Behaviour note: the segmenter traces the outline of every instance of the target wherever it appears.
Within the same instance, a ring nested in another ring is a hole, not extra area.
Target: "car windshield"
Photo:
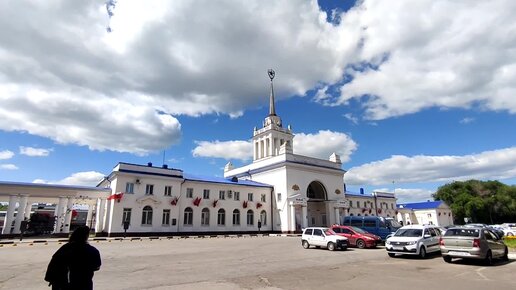
[[[354,231],[358,233],[364,234],[368,233],[368,232],[357,227],[351,226],[350,228]]]
[[[401,224],[396,221],[397,220],[391,219],[386,219],[386,222],[388,226],[389,224],[391,228],[400,228],[402,227]]]
[[[399,229],[394,235],[394,236],[405,237],[418,237],[422,236],[422,229]]]
[[[324,231],[326,235],[336,235],[335,232],[330,229],[325,229]]]
[[[473,237],[479,237],[480,233],[480,230],[478,229],[464,228],[451,228],[446,231],[444,235],[447,236],[454,236]]]

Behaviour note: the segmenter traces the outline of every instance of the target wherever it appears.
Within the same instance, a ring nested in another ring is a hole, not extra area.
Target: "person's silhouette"
[[[53,255],[46,272],[45,281],[49,281],[49,286],[52,285],[52,289],[76,289],[80,290],[85,289],[93,289],[93,283],[92,279],[95,271],[99,270],[101,265],[101,260],[99,251],[94,247],[87,243],[90,229],[86,226],[80,226],[71,235],[68,243],[64,245]]]

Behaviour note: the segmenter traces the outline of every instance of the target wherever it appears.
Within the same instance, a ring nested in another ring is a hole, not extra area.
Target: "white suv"
[[[328,228],[320,227],[310,227],[303,230],[302,239],[302,245],[306,250],[311,246],[321,247],[325,247],[329,250],[332,251],[339,247],[342,250],[346,250],[348,246],[348,238],[336,235],[333,231]]]
[[[393,257],[397,254],[419,255],[422,259],[426,257],[427,253],[440,251],[439,240],[441,236],[441,232],[437,227],[430,225],[409,225],[400,228],[390,237],[386,240],[385,247],[389,256]]]

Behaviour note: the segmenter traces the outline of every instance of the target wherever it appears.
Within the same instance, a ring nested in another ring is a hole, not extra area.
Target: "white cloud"
[[[324,159],[328,159],[330,155],[334,152],[340,155],[341,160],[343,163],[349,161],[352,153],[356,150],[358,146],[347,134],[339,132],[335,132],[327,130],[321,130],[315,134],[296,133],[294,140],[294,153],[302,155]]]
[[[412,113],[430,107],[480,107],[490,110],[504,110],[516,114],[516,50],[516,39],[511,36],[515,28],[516,2],[509,0],[468,2],[438,0],[406,1],[363,1],[346,13],[330,12],[333,23],[327,22],[327,14],[319,9],[316,1],[231,0],[137,1],[119,1],[111,22],[112,34],[105,31],[108,20],[103,1],[84,1],[72,4],[65,0],[45,2],[19,0],[0,3],[0,116],[0,130],[26,132],[51,139],[62,144],[77,144],[95,150],[110,150],[143,154],[163,150],[181,139],[181,125],[176,117],[180,115],[227,114],[233,118],[241,116],[246,108],[267,104],[262,91],[269,85],[265,71],[271,67],[277,70],[275,87],[278,99],[304,94],[316,88],[318,101],[328,105],[345,105],[354,97],[364,101],[365,117],[374,120]],[[342,86],[344,72],[355,78]],[[340,90],[340,96],[329,93]]]
[[[461,120],[460,121],[461,124],[467,124],[471,123],[476,119],[468,117],[467,117],[465,118],[464,118]]]
[[[429,200],[433,200],[432,195],[436,191],[433,191],[425,189],[421,189],[415,188],[416,189],[402,188],[396,188],[395,190],[395,194],[397,198],[397,203],[423,202]]]
[[[20,146],[19,149],[20,154],[33,157],[43,157],[48,156],[53,149],[36,148],[32,147],[28,147]]]
[[[376,120],[418,112],[429,107],[452,108],[469,108],[477,106],[489,110],[504,110],[510,113],[516,113],[516,54],[516,38],[507,36],[513,35],[516,28],[514,17],[516,13],[516,2],[511,0],[489,1],[448,1],[444,0],[400,1],[379,1],[365,0],[360,7],[352,10],[342,17],[341,25],[360,27],[362,40],[357,50],[361,62],[356,70],[349,68],[348,73],[355,78],[341,87],[341,96],[331,100],[326,99],[324,103],[333,105],[346,104],[353,98],[362,100],[366,109],[366,118]]]
[[[108,20],[103,1],[85,1],[78,4],[63,0],[42,3],[21,0],[0,4],[0,103],[0,129],[8,131],[24,131],[62,143],[83,145],[95,150],[110,150],[143,154],[163,149],[179,141],[181,126],[175,116],[183,114],[194,116],[213,113],[224,113],[234,118],[240,116],[247,107],[267,104],[262,91],[269,85],[266,70],[271,67],[277,69],[277,82],[275,86],[278,98],[304,94],[320,82],[334,83],[341,78],[346,63],[352,54],[358,40],[355,29],[342,29],[326,21],[326,13],[320,11],[316,1],[292,1],[284,2],[255,0],[233,1],[190,0],[186,1],[119,1],[111,21],[112,33],[105,32]],[[28,15],[18,11],[32,11]]]
[[[478,154],[459,156],[429,156],[421,155],[409,157],[408,156],[396,155],[384,160],[373,162],[349,169],[344,178],[346,183],[352,185],[363,185],[368,184],[373,185],[390,184],[393,180],[397,183],[436,182],[447,182],[455,180],[480,179],[507,179],[516,177],[516,147],[483,152]]]
[[[92,171],[87,171],[85,172],[80,172],[74,173],[70,176],[58,181],[49,181],[42,179],[34,179],[33,183],[56,184],[70,185],[85,186],[95,186],[106,176],[103,174],[98,172]]]
[[[0,164],[0,169],[5,170],[15,170],[19,169],[16,165],[12,164]]]
[[[200,141],[196,142],[197,146],[192,152],[193,156],[198,157],[202,157],[223,158],[227,160],[233,159],[246,160],[252,159],[253,155],[253,147],[251,142],[245,141],[219,141],[217,140],[212,142],[206,141]]]
[[[334,152],[340,155],[342,162],[349,161],[351,154],[357,149],[357,145],[346,133],[334,132],[327,130],[322,130],[315,134],[309,134],[299,133],[295,134],[294,143],[294,153],[307,156],[328,159],[330,155]],[[223,158],[227,160],[233,159],[237,159],[245,161],[252,159],[253,155],[253,147],[251,142],[247,141],[217,141],[212,142],[208,141],[201,141],[197,142],[197,146],[192,152],[195,157],[206,157]]]
[[[347,113],[343,115],[343,116],[354,124],[357,125],[359,121],[358,117],[357,117],[350,113]]]
[[[0,160],[4,160],[12,158],[14,156],[14,152],[7,150],[2,150],[4,151],[0,151]]]

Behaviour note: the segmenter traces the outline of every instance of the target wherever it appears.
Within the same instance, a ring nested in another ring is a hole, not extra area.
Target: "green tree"
[[[469,180],[467,181],[457,181],[441,186],[433,196],[435,200],[442,200],[450,206],[454,215],[456,224],[460,224],[464,223],[464,218],[471,218],[473,222],[492,224],[499,223],[516,221],[516,186],[512,186],[506,185],[498,181],[489,181]]]

